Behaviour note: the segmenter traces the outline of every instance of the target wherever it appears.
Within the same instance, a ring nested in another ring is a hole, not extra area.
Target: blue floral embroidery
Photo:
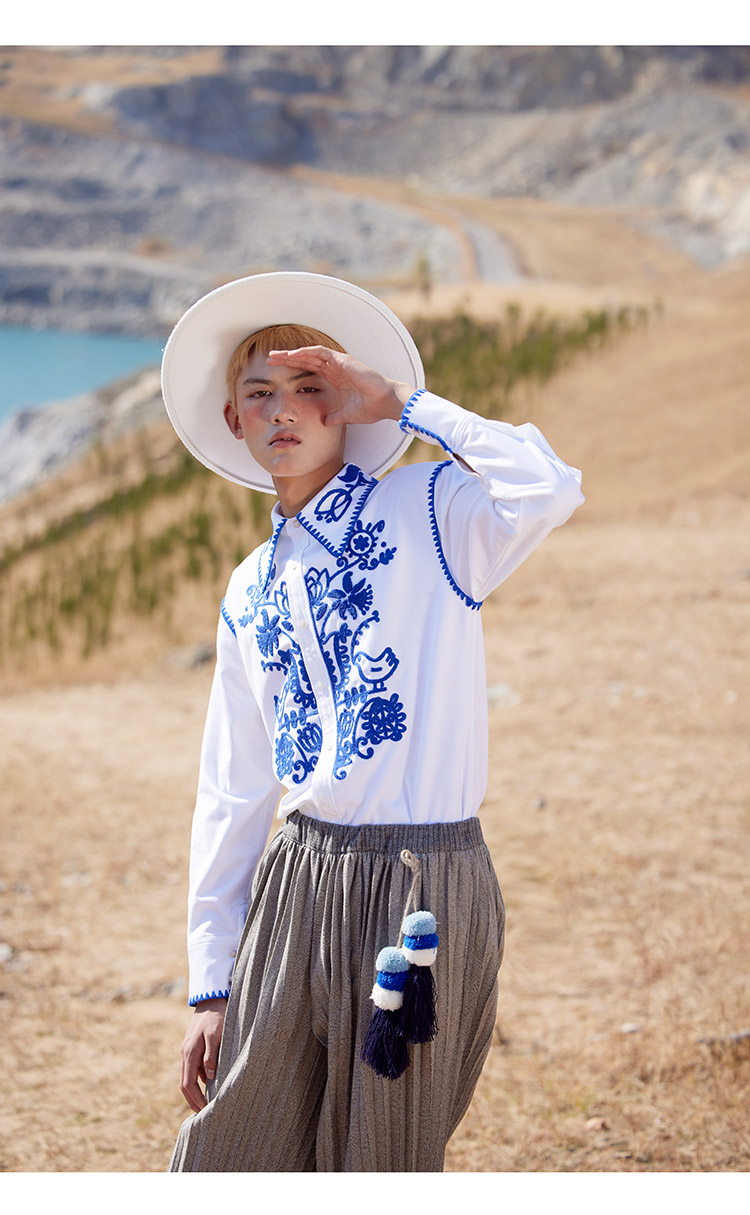
[[[294,759],[295,751],[293,743],[289,734],[283,734],[276,740],[276,769],[279,780],[292,771],[294,764]]]
[[[262,654],[267,657],[274,653],[278,647],[280,629],[278,623],[280,618],[277,614],[271,621],[265,607],[262,611],[263,624],[256,627],[256,638]]]
[[[342,589],[335,589],[330,592],[340,617],[344,620],[350,613],[353,620],[356,619],[358,613],[366,613],[372,605],[373,595],[372,589],[364,578],[355,585],[353,584],[352,575],[350,571],[344,576]]]
[[[282,582],[269,599],[261,586],[252,586],[247,589],[248,605],[238,622],[243,628],[255,622],[255,639],[262,658],[261,669],[266,673],[277,671],[285,677],[279,693],[274,697],[277,725],[275,744],[275,769],[280,780],[292,773],[294,783],[300,784],[314,768],[320,753],[322,731],[319,725],[307,726],[308,718],[318,711],[310,680],[299,645],[294,636],[294,629],[290,615],[286,582]]]
[[[394,692],[388,701],[378,696],[367,703],[361,715],[365,736],[368,742],[374,744],[388,740],[399,741],[406,729],[406,717],[402,705]]]
[[[383,695],[400,662],[390,646],[373,656],[365,639],[371,625],[380,621],[379,613],[372,610],[375,593],[366,574],[392,562],[397,550],[383,540],[384,520],[363,524],[358,516],[351,524],[348,545],[336,555],[336,570],[309,568],[305,575],[305,585],[317,638],[331,682],[337,719],[337,740],[334,775],[342,781],[355,758],[368,759],[383,741],[399,742],[407,729],[405,709],[397,693]],[[247,587],[247,607],[237,623],[243,628],[255,622],[255,637],[264,673],[279,672],[284,681],[274,698],[276,729],[274,742],[276,775],[300,785],[314,769],[319,759],[323,741],[318,708],[291,617],[286,581],[269,591],[275,569],[262,581],[262,559],[258,585]],[[338,522],[352,505],[354,491],[372,482],[350,464],[338,478],[343,484],[324,495],[313,512],[320,521]]]
[[[337,559],[337,572],[312,569],[306,574],[306,586],[319,641],[331,681],[337,716],[337,747],[334,774],[341,781],[355,757],[371,758],[375,746],[385,741],[399,741],[406,730],[406,712],[396,692],[387,700],[377,696],[400,664],[390,646],[375,656],[368,653],[363,638],[372,623],[379,622],[379,613],[371,610],[374,598],[372,586],[366,577],[356,580],[353,571],[372,571],[392,560],[396,552],[380,538],[386,524],[380,520],[365,526],[358,520],[346,554]]]
[[[319,724],[312,722],[299,731],[299,741],[303,748],[310,752],[319,751],[322,744],[323,738],[322,730]]]

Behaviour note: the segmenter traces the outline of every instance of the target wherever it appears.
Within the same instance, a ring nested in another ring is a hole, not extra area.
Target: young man
[[[483,599],[582,501],[579,473],[558,460],[536,428],[484,420],[424,390],[420,355],[404,327],[380,301],[346,282],[309,274],[269,274],[233,282],[199,301],[178,324],[164,353],[163,385],[169,415],[189,449],[222,476],[276,494],[271,537],[233,572],[222,607],[192,837],[189,909],[190,1003],[196,1008],[183,1044],[182,1091],[195,1114],[182,1125],[170,1167],[174,1171],[441,1171],[447,1141],[467,1108],[491,1042],[504,937],[503,901],[477,817],[487,781],[486,689],[479,608]],[[404,914],[418,908],[435,918],[421,942],[433,948],[436,1028],[406,1047],[398,973],[416,970],[420,937],[401,936]],[[415,434],[441,445],[450,459],[402,468],[377,481]],[[389,1034],[386,1065],[372,1044],[373,1000],[377,1033]],[[264,849],[276,810],[285,824]]]

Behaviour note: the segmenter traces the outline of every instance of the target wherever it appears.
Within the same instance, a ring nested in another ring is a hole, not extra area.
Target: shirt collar
[[[370,493],[377,484],[377,480],[367,475],[357,465],[349,463],[295,516],[303,527],[336,558],[342,556],[347,547],[355,526]],[[270,575],[277,541],[282,529],[289,520],[281,514],[278,501],[270,512],[274,533],[264,548],[261,560],[264,583]]]

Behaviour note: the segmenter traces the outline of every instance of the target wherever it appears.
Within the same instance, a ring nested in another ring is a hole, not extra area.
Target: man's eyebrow
[[[257,384],[272,385],[273,381],[269,379],[258,377],[248,377],[242,381],[242,385]],[[318,377],[320,373],[304,370],[289,377],[290,381],[295,382],[301,379],[314,376]]]

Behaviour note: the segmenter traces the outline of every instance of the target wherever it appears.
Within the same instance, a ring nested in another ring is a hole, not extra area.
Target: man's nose
[[[281,390],[275,394],[272,411],[272,420],[276,423],[298,420],[299,414],[296,400],[293,391]]]

